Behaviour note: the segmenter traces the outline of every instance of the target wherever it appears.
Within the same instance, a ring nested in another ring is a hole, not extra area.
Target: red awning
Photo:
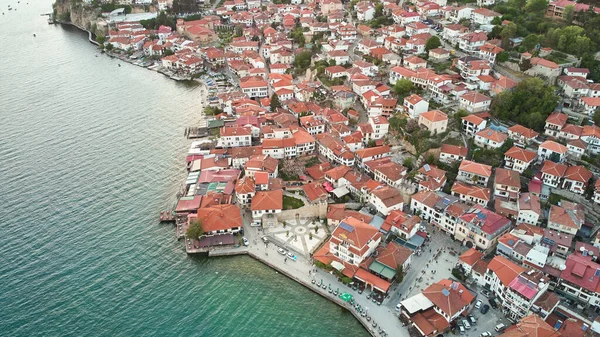
[[[370,284],[375,288],[385,293],[390,289],[390,283],[372,274],[361,268],[359,268],[356,272],[354,276],[358,279],[368,284]]]

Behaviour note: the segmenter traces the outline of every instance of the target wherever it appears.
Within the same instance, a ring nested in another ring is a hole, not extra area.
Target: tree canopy
[[[393,88],[393,92],[398,96],[400,100],[404,99],[404,97],[409,95],[415,88],[413,83],[410,80],[406,79],[401,79],[397,81],[396,82]]]
[[[431,36],[426,42],[425,48],[426,50],[427,51],[438,48],[441,46],[441,42],[438,36]]]
[[[276,109],[281,107],[281,103],[277,94],[274,93],[271,97],[270,102],[270,106],[271,112],[277,111],[276,110]]]
[[[191,222],[186,232],[186,237],[193,239],[197,239],[204,234],[204,230],[203,229],[202,224],[200,221],[196,220]]]
[[[502,120],[507,120],[515,122],[538,131],[543,131],[545,120],[549,114],[553,111],[559,102],[559,98],[554,93],[553,87],[547,86],[540,78],[530,78],[522,81],[515,87],[513,91],[505,91],[493,98],[491,109],[492,114]]]
[[[309,68],[311,63],[312,53],[309,51],[303,51],[299,53],[295,56],[294,62],[294,66],[296,69],[297,74],[302,74]]]

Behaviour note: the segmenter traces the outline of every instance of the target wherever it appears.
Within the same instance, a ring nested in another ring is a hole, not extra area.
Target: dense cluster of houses
[[[577,242],[576,237],[594,238],[594,226],[586,217],[586,207],[600,206],[600,184],[588,167],[581,164],[580,158],[600,154],[600,127],[570,124],[568,115],[556,111],[548,117],[542,134],[518,124],[507,127],[496,125],[488,112],[494,96],[519,85],[514,79],[492,71],[501,52],[500,41],[487,39],[498,13],[486,8],[495,0],[477,0],[477,6],[448,6],[445,0],[423,1],[404,7],[388,0],[383,1],[383,13],[395,22],[374,30],[367,23],[376,17],[376,3],[362,0],[348,11],[340,0],[293,1],[289,4],[262,3],[258,0],[229,0],[198,21],[177,20],[176,30],[161,25],[157,30],[146,30],[140,23],[117,23],[105,42],[114,48],[142,52],[147,56],[155,56],[164,69],[190,74],[211,69],[231,76],[239,87],[211,98],[209,104],[219,113],[207,122],[217,139],[192,143],[187,159],[188,177],[175,212],[185,218],[185,227],[199,220],[205,234],[188,245],[198,248],[232,244],[243,227],[242,213],[249,212],[252,226],[275,227],[279,215],[287,211],[284,200],[289,193],[301,193],[306,206],[321,209],[333,233],[313,253],[313,258],[383,294],[388,293],[400,270],[409,268],[414,250],[428,240],[421,223],[429,223],[471,249],[460,256],[460,267],[470,281],[489,290],[498,300],[505,315],[518,323],[505,332],[507,336],[528,336],[535,331],[553,331],[542,336],[561,336],[561,329],[549,328],[562,295],[594,307],[600,307],[600,236],[591,244]],[[449,179],[443,165],[423,164],[411,171],[392,159],[389,118],[401,114],[435,135],[447,132],[451,121],[447,112],[431,106],[452,106],[469,113],[459,121],[462,134],[477,148],[504,152],[502,168],[472,161],[468,147],[443,144],[436,159],[447,165],[458,164],[456,179]],[[425,287],[422,293],[402,301],[401,313],[423,336],[434,336],[449,329],[474,306],[476,297],[461,282],[445,279]],[[561,87],[565,107],[592,116],[600,105],[600,87],[587,79],[588,69],[560,66],[540,55],[521,54],[532,66],[525,73],[543,78]],[[299,48],[289,34],[300,27],[307,41],[325,35],[319,52],[312,56],[313,61],[328,61],[322,75],[337,85],[327,85],[313,73],[300,79],[293,75],[295,56],[311,47]],[[543,206],[554,191],[580,196],[592,191],[594,199],[587,205],[566,199],[546,210]],[[391,88],[400,80],[410,81],[420,92],[398,99]],[[225,46],[219,46],[219,33],[235,27],[238,34]],[[439,47],[426,51],[426,42],[437,35],[454,49]],[[550,2],[548,15],[559,16],[570,1]],[[327,94],[330,103],[327,108],[315,103],[315,97]],[[288,163],[301,166],[298,177],[290,178]],[[448,62],[455,72],[436,71],[434,65]],[[349,198],[365,207],[358,210],[345,208]],[[404,185],[415,186],[417,193],[407,196]],[[461,24],[469,19],[475,31]],[[442,23],[433,25],[429,18],[436,17]],[[524,185],[523,175],[533,177]]]

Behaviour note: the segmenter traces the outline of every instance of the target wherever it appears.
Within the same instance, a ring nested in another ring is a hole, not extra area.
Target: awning
[[[355,274],[354,277],[366,283],[371,285],[375,288],[386,294],[390,287],[390,283],[376,276],[361,268],[359,268]]]
[[[332,261],[331,264],[331,266],[339,271],[341,271],[346,267],[343,264],[337,261]]]
[[[339,198],[349,193],[349,190],[345,187],[339,187],[330,192],[332,193],[338,198]]]

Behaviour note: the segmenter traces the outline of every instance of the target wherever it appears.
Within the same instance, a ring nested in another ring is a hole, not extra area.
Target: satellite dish
[[[581,246],[580,249],[581,252],[584,252],[585,251],[585,247],[583,246]]]
[[[588,251],[588,255],[593,256],[594,255],[593,251]]]
[[[566,269],[566,265],[560,265],[559,268],[559,270],[564,271]]]

